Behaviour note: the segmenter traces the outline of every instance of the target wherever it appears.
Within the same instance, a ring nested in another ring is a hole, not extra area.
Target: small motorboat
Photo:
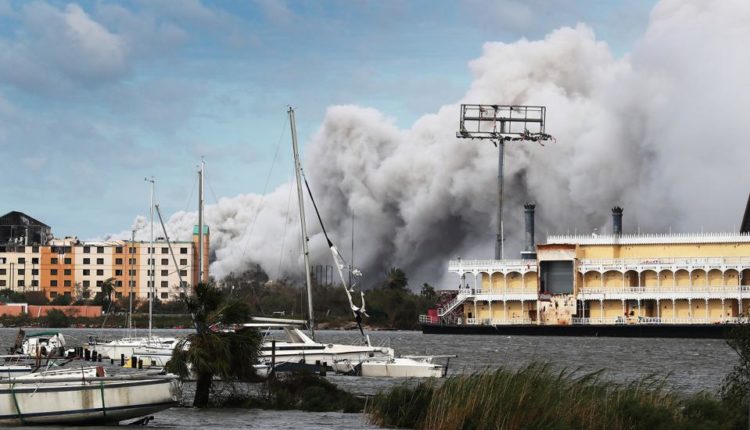
[[[46,424],[63,425],[116,424],[124,420],[140,418],[177,405],[179,398],[179,389],[176,376],[170,375],[128,374],[108,377],[102,367],[88,367],[79,369],[66,369],[35,373],[10,379],[0,380],[0,425],[33,425]]]
[[[348,359],[338,360],[333,363],[334,371],[341,374],[356,376],[373,377],[414,378],[441,378],[446,376],[450,358],[455,358],[455,355],[432,355],[430,356],[410,356],[382,358],[366,358],[357,361],[353,361]],[[435,359],[447,359],[446,364],[436,364],[431,361]]]

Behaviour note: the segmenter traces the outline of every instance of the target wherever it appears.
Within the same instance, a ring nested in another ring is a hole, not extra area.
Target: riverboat
[[[526,204],[526,243],[521,259],[483,260],[456,259],[449,262],[447,270],[457,276],[459,287],[449,299],[420,317],[422,332],[433,334],[470,334],[655,337],[722,338],[733,327],[745,321],[750,309],[750,219],[746,214],[740,233],[658,234],[622,234],[622,208],[614,207],[612,234],[570,235],[549,235],[545,243],[534,244],[534,204]]]

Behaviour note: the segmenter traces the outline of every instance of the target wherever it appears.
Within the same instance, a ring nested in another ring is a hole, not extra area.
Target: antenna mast
[[[503,213],[504,178],[504,147],[506,142],[515,141],[532,141],[539,142],[554,139],[545,132],[546,107],[542,106],[498,105],[461,104],[459,132],[455,135],[459,138],[479,139],[492,141],[498,149],[498,197],[495,254],[495,260],[501,260],[504,256],[504,236]]]

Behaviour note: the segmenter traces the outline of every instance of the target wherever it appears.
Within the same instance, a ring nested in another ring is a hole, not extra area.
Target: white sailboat
[[[149,318],[148,335],[145,337],[130,337],[131,321],[132,321],[129,315],[128,337],[118,339],[106,342],[93,341],[89,345],[104,357],[108,358],[119,359],[123,354],[126,358],[133,356],[135,350],[145,347],[152,347],[171,350],[177,344],[177,338],[170,336],[155,337],[152,333],[153,309],[155,263],[154,244],[154,215],[156,206],[155,203],[155,179],[153,177],[144,179],[151,184],[150,191],[150,237],[148,254],[149,274],[148,298],[149,302]],[[132,286],[129,285],[131,305],[130,314],[132,316]],[[202,169],[200,173],[202,176]]]
[[[347,344],[320,343],[315,340],[315,324],[313,306],[311,272],[310,268],[307,230],[302,183],[303,170],[299,155],[294,109],[290,107],[288,111],[291,131],[292,144],[295,166],[295,172],[302,240],[302,245],[308,303],[308,325],[310,332],[310,337],[301,330],[306,321],[257,317],[243,326],[261,330],[264,336],[260,357],[262,364],[274,365],[278,368],[293,367],[288,365],[324,365],[331,367],[336,360],[369,357],[387,358],[393,356],[393,349],[386,347],[375,347],[370,344],[369,338],[364,337],[361,345]]]
[[[179,389],[175,376],[133,375],[107,376],[101,366],[92,368],[70,369],[36,373],[19,377],[0,380],[0,425],[26,425],[49,424],[63,425],[78,424],[115,424],[124,420],[142,417],[177,405],[179,398]]]

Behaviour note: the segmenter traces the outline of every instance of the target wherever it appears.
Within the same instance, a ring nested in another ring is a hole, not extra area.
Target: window
[[[5,279],[0,279],[0,285],[1,287],[5,287],[7,286],[6,281]]]
[[[121,258],[116,258],[115,260],[115,264],[118,265],[122,265],[123,263],[123,259]]]
[[[97,247],[97,253],[100,254],[104,253],[104,247]]]
[[[51,258],[51,264],[58,264],[58,258]]]
[[[65,258],[63,263],[67,265],[72,264],[72,262],[71,258]]]
[[[186,254],[188,253],[188,249],[183,247],[184,248],[180,248],[180,253],[182,254]]]
[[[64,280],[64,286],[66,287],[70,287],[71,285],[71,280]]]
[[[129,253],[131,254],[135,254],[136,252],[136,251],[135,247],[129,247],[128,250],[129,248]]]
[[[83,272],[82,272],[84,276],[89,276],[90,274],[90,269],[83,269]]]
[[[33,259],[32,257],[32,264],[39,264],[39,258],[34,257]]]
[[[147,284],[147,288],[151,289],[152,287],[153,289],[153,283],[152,281],[148,281]]]
[[[187,276],[187,270],[180,270],[180,275],[183,276]]]
[[[154,254],[155,252],[155,248],[151,247],[148,248],[148,253],[150,254]]]
[[[18,269],[17,271],[18,275],[19,275],[23,276],[24,274],[24,269]]]
[[[182,266],[186,266],[188,264],[188,260],[186,259],[180,259],[180,265]]]
[[[136,270],[132,269],[131,268],[128,272],[131,277],[136,275]]]
[[[135,287],[135,280],[130,280],[129,282],[129,286],[131,287]]]
[[[119,269],[117,270],[115,270],[115,276],[122,276],[123,274],[123,270]]]
[[[97,287],[101,287],[103,285],[103,281],[102,280],[98,280],[97,282],[96,280],[96,285]]]
[[[96,275],[98,276],[102,276],[104,275],[104,271],[103,269],[100,269],[96,270]]]
[[[168,270],[161,270],[161,276],[168,276],[169,274]]]
[[[83,260],[83,264],[87,264],[86,265],[90,264],[90,258],[84,258]]]
[[[151,270],[147,270],[147,276],[153,276],[153,272]]]
[[[90,246],[84,246],[83,249],[83,253],[90,253]]]
[[[115,253],[120,254],[124,253],[123,252],[123,247],[120,246],[115,248]]]
[[[19,288],[20,287],[24,287],[25,285],[25,284],[24,280],[18,280],[17,284]]]
[[[54,292],[50,292],[50,297],[53,298],[57,297],[58,295],[58,293],[53,291]]]
[[[161,287],[163,288],[167,288],[168,286],[168,281],[161,281]]]
[[[51,269],[49,274],[53,276],[58,274],[58,270],[56,269]]]
[[[116,292],[115,295],[116,298],[121,298],[123,295],[123,293],[121,292]]]
[[[87,288],[90,287],[90,281],[88,280],[84,280],[82,285]]]
[[[71,296],[71,292],[64,292],[64,296],[69,297]]]
[[[168,299],[168,293],[166,292],[162,292],[161,295],[161,299]]]
[[[39,281],[37,280],[32,280],[31,282],[31,286],[34,287],[38,287],[39,283]]]
[[[50,286],[52,287],[56,287],[57,285],[57,280],[51,280],[50,282]]]
[[[161,265],[168,265],[169,263],[168,259],[161,259]]]
[[[96,264],[99,265],[103,265],[104,263],[104,259],[102,258],[97,258],[96,260]]]
[[[24,257],[20,257],[19,259],[18,257],[18,264],[25,264],[25,259]]]
[[[162,255],[163,254],[167,254],[169,253],[169,249],[166,247],[165,247],[161,248]]]
[[[64,269],[64,275],[66,275],[70,276],[72,273],[71,269]]]
[[[39,269],[32,269],[31,272],[32,275],[38,275],[39,273]]]
[[[123,285],[122,281],[121,280],[117,280],[116,283],[116,287],[122,287]]]
[[[1,269],[0,270],[0,275],[6,275],[7,273],[6,274],[7,270],[3,268]]]
[[[39,251],[39,247],[37,246],[32,246],[32,252],[34,253],[38,253]]]
[[[132,265],[136,264],[136,259],[134,258],[130,258],[129,260],[129,264]]]

